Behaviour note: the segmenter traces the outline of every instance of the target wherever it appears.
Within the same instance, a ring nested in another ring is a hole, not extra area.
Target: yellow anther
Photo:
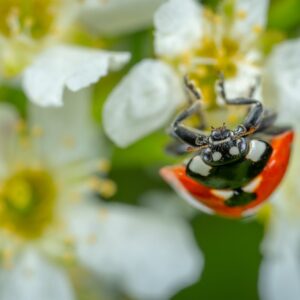
[[[94,176],[89,181],[89,185],[91,189],[103,196],[108,198],[113,196],[116,192],[117,191],[117,187],[115,183],[112,180],[99,178]]]
[[[244,20],[247,16],[247,12],[244,10],[239,10],[239,12],[238,10],[236,14],[237,18],[238,18],[242,20]]]
[[[73,252],[74,251],[65,251],[65,252],[62,257],[63,261],[68,264],[71,264],[75,262],[75,256]]]
[[[6,269],[11,269],[13,265],[13,258],[14,254],[12,250],[12,249],[7,248],[2,251],[3,267]]]
[[[262,26],[261,26],[258,24],[257,24],[252,27],[252,31],[257,34],[261,33],[263,30]]]
[[[18,133],[22,133],[27,129],[27,125],[24,119],[19,119],[15,124],[15,129]]]
[[[100,160],[98,164],[97,168],[100,172],[107,173],[109,172],[111,168],[111,164],[109,160],[105,159],[101,160]]]

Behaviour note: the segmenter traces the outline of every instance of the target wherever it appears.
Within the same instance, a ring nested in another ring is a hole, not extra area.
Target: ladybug
[[[212,128],[209,135],[204,129],[206,128],[201,107],[201,94],[190,80],[185,76],[185,85],[190,96],[191,103],[190,107],[179,114],[174,121],[171,127],[171,135],[178,140],[169,146],[168,150],[175,154],[184,154],[190,152],[195,153],[187,162],[181,165],[163,167],[160,172],[163,178],[191,204],[203,211],[210,214],[215,214],[227,217],[240,218],[254,214],[258,209],[271,195],[284,177],[289,161],[294,134],[292,129],[288,127],[278,127],[274,125],[277,115],[264,108],[260,101],[253,99],[256,86],[251,87],[248,97],[231,99],[227,98],[224,86],[224,80],[223,75],[217,83],[217,92],[220,98],[228,105],[249,105],[248,113],[243,123],[239,125],[233,130],[226,128],[225,124],[218,128]],[[202,120],[200,125],[196,128],[191,128],[181,123],[193,114],[199,114]]]

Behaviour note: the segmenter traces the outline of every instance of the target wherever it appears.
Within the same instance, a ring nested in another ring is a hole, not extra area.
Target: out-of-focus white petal
[[[299,249],[300,241],[299,200],[297,196],[293,198],[284,193],[287,187],[284,187],[277,196],[278,199],[273,203],[272,218],[268,225],[266,235],[262,244],[262,252],[264,256],[261,266],[259,284],[259,288],[262,300],[273,300],[288,299],[295,300],[300,298],[300,272]],[[294,203],[295,199],[298,203]]]
[[[52,300],[54,299],[59,300],[71,300],[75,299],[68,279],[63,270],[56,266],[49,263],[33,250],[28,250],[22,254],[16,262],[12,269],[8,270],[1,269],[0,274],[0,300]]]
[[[285,299],[292,300],[296,300],[300,299],[300,270],[299,255],[290,255],[286,256],[282,256],[273,258],[268,258],[263,261],[260,271],[259,292],[260,290],[261,300],[280,300]]]
[[[203,258],[196,245],[190,229],[184,221],[154,213],[149,210],[127,206],[116,205],[96,210],[94,207],[79,205],[78,210],[70,212],[70,228],[77,241],[77,250],[80,258],[84,264],[112,283],[116,284],[132,297],[138,299],[168,299],[177,291],[193,282],[199,277],[203,264]]]
[[[189,218],[193,217],[198,211],[193,207],[184,201],[181,200],[179,196],[174,193],[170,192],[166,192],[158,190],[154,190],[146,193],[142,196],[140,200],[143,205],[154,210],[154,211],[158,212],[167,216],[171,216]]]
[[[156,13],[154,17],[155,30],[155,47],[157,55],[170,56],[176,56],[193,47],[198,42],[202,32],[201,27],[201,7],[193,0],[170,0],[161,6]]]
[[[269,4],[269,0],[236,0],[236,5],[235,7],[237,16],[243,14],[245,18],[237,18],[235,24],[235,31],[241,35],[249,35],[253,34],[256,30],[265,28],[267,21],[268,12]]]
[[[112,35],[122,34],[140,30],[143,29],[152,24],[153,16],[156,10],[165,0],[112,0],[108,1],[90,0],[85,0],[82,6],[80,20],[92,30],[99,34]]]
[[[103,115],[104,128],[109,137],[120,147],[125,147],[144,136],[166,124],[175,111],[178,106],[184,98],[182,86],[180,81],[176,74],[167,64],[157,61],[148,59],[143,61],[134,67],[115,89],[109,97],[105,105]]]
[[[300,126],[300,97],[299,99],[300,91],[300,39],[297,39],[285,42],[276,47],[270,57],[266,67],[266,70],[264,86],[264,97],[269,105],[275,107],[279,114],[279,120],[287,124],[294,124],[299,130]]]
[[[61,106],[63,103],[63,95],[65,86],[72,91],[77,91],[98,81],[101,77],[106,76],[110,70],[115,70],[123,66],[129,60],[130,56],[128,53],[117,53],[78,47],[62,46],[57,46],[47,50],[37,57],[31,66],[26,69],[23,75],[23,86],[26,94],[31,101],[42,106]]]
[[[45,159],[58,166],[62,163],[73,162],[94,158],[100,153],[105,156],[106,149],[101,144],[101,133],[93,122],[91,114],[91,88],[85,88],[78,92],[65,91],[64,107],[42,107],[32,104],[29,107],[29,121],[33,131],[40,131],[41,135],[36,137],[36,142],[39,148],[40,154]]]

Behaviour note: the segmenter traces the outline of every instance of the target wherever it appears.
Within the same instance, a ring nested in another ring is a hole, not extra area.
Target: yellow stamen
[[[2,209],[0,211],[0,227],[4,228],[22,238],[33,239],[41,235],[44,229],[49,225],[53,218],[53,210],[57,192],[57,188],[50,174],[44,170],[40,169],[24,169],[17,172],[3,182],[0,192],[0,201]]]
[[[260,34],[263,30],[262,26],[261,26],[257,24],[252,27],[252,31],[257,34]]]
[[[240,10],[236,12],[238,13],[236,14],[239,19],[244,20],[247,16],[247,12],[244,10]]]

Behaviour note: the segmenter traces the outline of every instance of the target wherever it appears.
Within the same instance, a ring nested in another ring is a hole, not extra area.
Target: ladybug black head
[[[212,128],[212,129],[210,137],[212,143],[216,142],[225,141],[229,139],[233,135],[232,131],[226,128],[224,124],[223,126],[215,129],[216,128]]]
[[[211,134],[208,138],[208,142],[207,147],[202,150],[203,160],[208,164],[214,166],[222,165],[236,161],[242,158],[246,155],[248,147],[248,140],[245,138],[240,138],[235,135],[235,132],[228,129],[224,126],[217,128],[212,128]]]

